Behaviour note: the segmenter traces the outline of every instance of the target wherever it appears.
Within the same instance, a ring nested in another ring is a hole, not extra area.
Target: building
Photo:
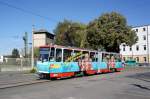
[[[120,53],[122,54],[123,60],[134,59],[139,63],[149,63],[150,61],[150,50],[149,52],[150,48],[149,50],[150,44],[150,25],[146,25],[142,26],[138,26],[133,28],[133,30],[135,30],[138,37],[138,39],[137,43],[130,47],[125,45],[126,44],[121,44],[120,47]]]
[[[41,29],[37,31],[34,31],[33,37],[34,43],[34,47],[38,47],[44,45],[49,45],[50,43],[54,43],[54,39],[55,35],[51,33],[46,30],[42,29]]]
[[[0,62],[1,64],[4,60],[4,57],[2,56],[0,56]]]

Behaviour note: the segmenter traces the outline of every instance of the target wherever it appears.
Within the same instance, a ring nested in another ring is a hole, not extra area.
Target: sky
[[[56,27],[58,23],[58,22],[62,21],[66,19],[83,23],[87,24],[91,21],[100,16],[104,13],[115,11],[122,14],[127,19],[128,25],[133,26],[138,26],[150,24],[150,12],[149,14],[150,8],[150,0],[0,0],[0,55],[6,55],[11,54],[11,52],[13,48],[18,48],[20,51],[23,47],[23,40],[22,38],[25,32],[27,32],[29,37],[29,42],[31,42],[32,25],[34,24],[35,28],[35,30],[44,29],[48,30],[49,32],[53,33],[53,31]]]

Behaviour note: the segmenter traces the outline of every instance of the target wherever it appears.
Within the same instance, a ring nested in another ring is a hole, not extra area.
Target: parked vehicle
[[[136,66],[137,64],[137,62],[135,60],[131,59],[130,60],[126,60],[125,62],[126,66]]]

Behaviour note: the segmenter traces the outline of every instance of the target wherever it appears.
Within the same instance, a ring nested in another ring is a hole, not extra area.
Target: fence
[[[2,61],[4,62],[0,62],[0,71],[19,71],[30,70],[32,68],[31,65],[31,58],[6,58]]]

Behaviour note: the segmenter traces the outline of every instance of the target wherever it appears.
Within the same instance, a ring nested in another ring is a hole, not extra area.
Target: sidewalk
[[[0,72],[0,89],[2,89],[10,87],[19,86],[32,84],[42,82],[49,81],[47,80],[40,80],[38,79],[38,75],[36,74],[25,72],[20,72],[16,71],[18,72]]]

